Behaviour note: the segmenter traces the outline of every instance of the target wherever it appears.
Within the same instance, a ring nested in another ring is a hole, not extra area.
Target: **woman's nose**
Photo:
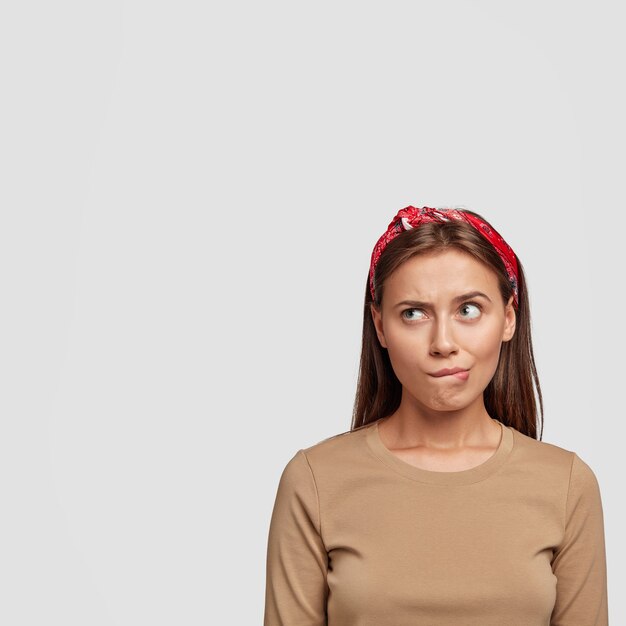
[[[441,318],[434,322],[433,329],[433,334],[431,344],[431,352],[446,355],[456,350],[457,346],[453,334],[452,322],[444,318]]]

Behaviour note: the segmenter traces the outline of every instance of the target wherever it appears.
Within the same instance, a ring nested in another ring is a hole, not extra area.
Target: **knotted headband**
[[[518,265],[514,252],[497,231],[479,218],[460,209],[444,208],[437,209],[428,207],[417,208],[409,206],[398,211],[386,231],[378,240],[372,253],[369,276],[370,290],[374,300],[374,274],[376,265],[383,251],[389,242],[402,232],[419,226],[424,223],[431,222],[444,222],[453,219],[465,221],[472,226],[491,243],[504,263],[514,294],[513,307],[518,308]]]

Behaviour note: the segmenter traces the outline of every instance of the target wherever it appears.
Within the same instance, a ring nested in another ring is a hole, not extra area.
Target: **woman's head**
[[[507,247],[508,255],[503,259],[502,246],[498,250],[473,224],[484,223],[486,229],[492,228],[479,214],[462,209],[473,221],[454,219],[424,223],[403,232],[394,232],[377,259],[366,286],[362,352],[352,428],[356,428],[393,413],[399,407],[403,389],[422,409],[446,411],[462,410],[477,400],[482,401],[490,415],[535,438],[537,434],[537,414],[533,386],[535,382],[541,408],[541,393],[534,363],[530,333],[530,318],[523,269],[514,253],[500,238],[498,244]],[[453,376],[438,378],[431,375],[441,369],[454,367],[469,369],[467,380],[460,380]]]
[[[494,375],[499,362],[501,346],[513,337],[515,329],[515,314],[512,303],[504,303],[500,292],[496,273],[484,264],[465,252],[454,247],[436,252],[418,254],[400,265],[385,281],[381,308],[372,305],[371,310],[378,340],[386,350],[396,377],[413,400],[427,410],[444,411],[462,410],[479,399]],[[442,369],[457,367],[468,371],[466,380],[451,376],[438,377],[431,375]]]

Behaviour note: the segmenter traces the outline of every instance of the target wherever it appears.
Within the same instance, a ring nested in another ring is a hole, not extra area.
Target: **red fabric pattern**
[[[482,220],[460,209],[423,207],[419,208],[408,206],[398,212],[389,225],[386,231],[378,240],[372,253],[369,276],[372,299],[374,299],[374,274],[376,265],[383,251],[389,242],[402,232],[428,222],[444,222],[453,219],[462,220],[470,224],[490,242],[504,262],[514,294],[513,306],[518,308],[518,266],[516,256],[511,248],[497,231]]]

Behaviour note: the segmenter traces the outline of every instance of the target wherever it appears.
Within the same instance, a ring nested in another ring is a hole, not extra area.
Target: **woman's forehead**
[[[388,278],[387,283],[388,290],[399,291],[410,291],[412,296],[427,298],[431,294],[456,294],[462,292],[475,290],[498,289],[498,279],[494,271],[487,266],[470,255],[454,251],[447,251],[436,255],[419,255],[411,258],[398,267]]]

